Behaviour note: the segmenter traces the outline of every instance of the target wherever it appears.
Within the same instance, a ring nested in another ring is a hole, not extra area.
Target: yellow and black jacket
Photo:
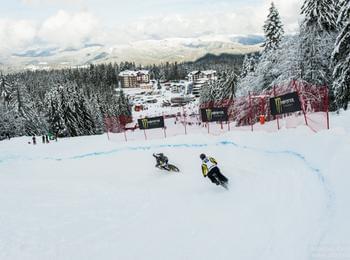
[[[217,166],[217,162],[214,158],[210,157],[205,158],[202,162],[202,172],[204,177],[208,176],[207,175],[210,171],[212,169]]]

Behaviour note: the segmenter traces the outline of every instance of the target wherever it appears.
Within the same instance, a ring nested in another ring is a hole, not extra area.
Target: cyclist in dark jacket
[[[156,158],[156,163],[155,167],[162,168],[167,167],[168,163],[168,157],[167,157],[162,153],[156,153],[152,155]]]

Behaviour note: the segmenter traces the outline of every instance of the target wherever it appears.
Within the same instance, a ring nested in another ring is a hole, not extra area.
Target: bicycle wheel
[[[219,181],[221,186],[225,188],[226,190],[230,189],[228,187],[228,183],[227,182]]]
[[[175,165],[169,164],[168,163],[168,167],[169,171],[178,172],[180,171]]]

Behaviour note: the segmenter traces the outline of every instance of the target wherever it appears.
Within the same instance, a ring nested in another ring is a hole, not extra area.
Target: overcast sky
[[[124,44],[135,41],[149,39],[160,39],[176,37],[194,37],[211,34],[262,34],[262,25],[266,18],[271,1],[266,0],[130,0],[10,0],[0,5],[0,52],[19,50],[30,47],[41,46],[78,47],[85,43],[100,43],[109,45]],[[300,7],[302,0],[274,0],[275,4],[279,10],[287,32],[292,32],[296,30],[299,20]]]

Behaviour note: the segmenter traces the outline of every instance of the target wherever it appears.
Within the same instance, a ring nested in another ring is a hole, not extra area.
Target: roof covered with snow
[[[136,71],[130,70],[126,70],[119,73],[120,78],[121,77],[133,76],[144,75],[148,75],[149,73],[149,71],[147,70],[140,70]]]
[[[196,75],[201,73],[207,75],[213,74],[218,72],[214,71],[216,70],[204,70],[202,71],[193,71],[188,74],[189,78],[190,77],[194,75]]]
[[[206,71],[202,71],[200,72],[206,75],[218,73],[214,70],[204,70]]]

